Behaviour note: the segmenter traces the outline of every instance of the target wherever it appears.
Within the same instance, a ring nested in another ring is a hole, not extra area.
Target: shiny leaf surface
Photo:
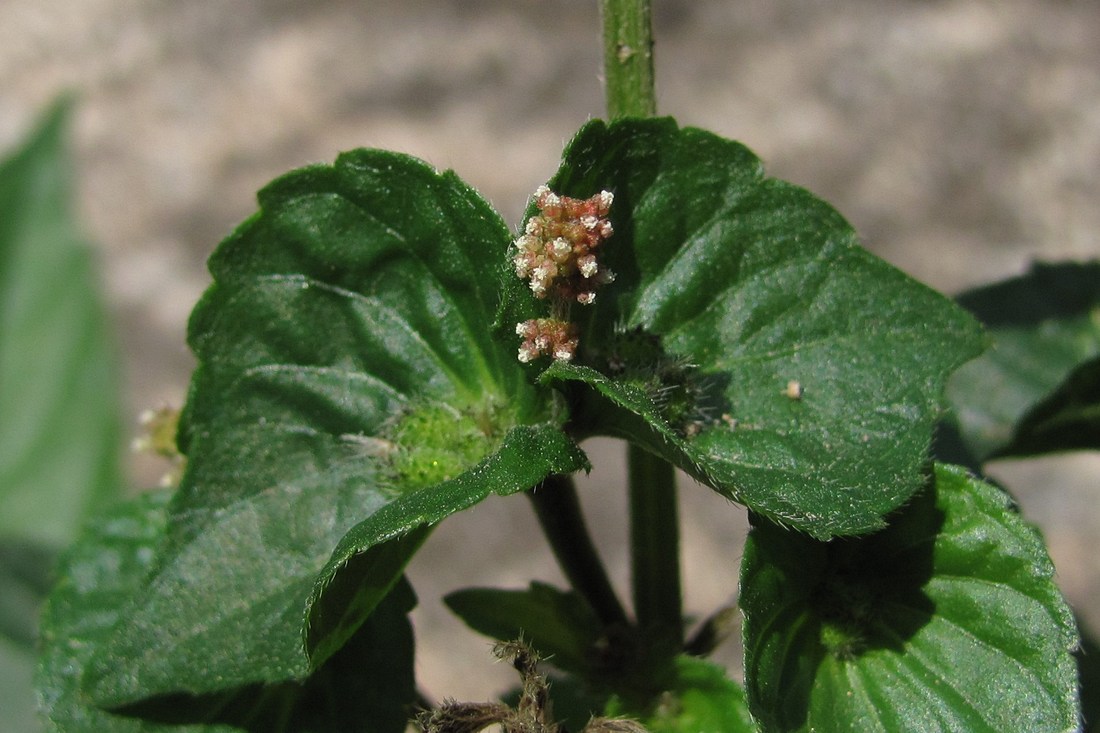
[[[749,703],[763,731],[861,730],[900,733],[905,731],[1038,732],[1074,730],[1079,716],[1076,664],[1072,654],[1078,640],[1073,616],[1053,581],[1054,569],[1038,533],[1021,519],[1006,494],[952,466],[939,466],[926,489],[879,534],[824,544],[758,519],[747,544],[742,573],[746,674]]]
[[[1037,264],[1025,275],[961,294],[958,300],[987,326],[994,346],[984,355],[960,369],[950,382],[948,395],[955,409],[958,429],[966,447],[979,459],[1002,456],[1022,456],[1061,450],[1100,448],[1100,276],[1100,262],[1082,263]]]
[[[547,383],[562,383],[571,400],[573,425],[579,433],[607,433],[635,440],[750,509],[821,538],[866,532],[882,526],[882,517],[916,492],[948,374],[981,347],[977,324],[956,306],[859,247],[853,230],[836,211],[803,189],[764,176],[759,160],[742,145],[663,119],[588,123],[571,143],[550,188],[578,198],[609,189],[615,197],[610,216],[616,232],[601,248],[601,257],[617,278],[601,290],[594,305],[570,310],[580,327],[580,349],[575,364],[554,363],[540,377]],[[531,317],[540,306],[517,279],[502,310],[509,322]],[[588,390],[569,390],[567,383],[588,385]]]
[[[216,692],[198,696],[173,694],[112,711],[99,708],[80,688],[80,679],[98,650],[111,640],[113,628],[123,617],[130,596],[142,590],[142,580],[152,567],[156,546],[164,530],[166,494],[156,493],[117,508],[85,534],[61,561],[59,585],[53,590],[43,621],[43,654],[37,683],[51,730],[114,733],[154,733],[162,731],[286,733],[356,729],[364,719],[372,721],[372,730],[400,732],[405,728],[409,707],[414,699],[412,631],[406,615],[416,601],[406,584],[401,583],[343,648],[304,681],[269,685],[226,686]]]
[[[214,282],[192,315],[189,338],[199,361],[179,434],[189,465],[168,513],[166,536],[153,573],[106,649],[94,659],[84,684],[98,702],[113,706],[168,693],[207,694],[231,686],[304,679],[344,645],[394,584],[426,533],[418,530],[489,495],[525,490],[552,472],[569,472],[584,466],[583,455],[558,428],[547,403],[526,380],[512,350],[494,342],[489,323],[499,298],[497,265],[510,237],[496,213],[451,173],[438,173],[420,161],[394,153],[362,150],[344,154],[333,165],[296,170],[260,192],[260,211],[225,241],[209,261]]]
[[[0,501],[0,534],[58,545],[70,541],[87,514],[116,496],[121,486],[115,360],[92,251],[82,239],[71,219],[72,171],[64,140],[69,105],[58,103],[23,147],[0,164]]]

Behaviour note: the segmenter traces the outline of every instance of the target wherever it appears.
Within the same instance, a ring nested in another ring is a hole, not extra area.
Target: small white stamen
[[[536,191],[536,199],[540,208],[544,209],[551,208],[555,208],[561,206],[561,198],[544,185],[539,187]]]
[[[594,255],[587,255],[578,260],[578,267],[579,271],[584,278],[590,278],[598,272],[599,268],[597,261]]]

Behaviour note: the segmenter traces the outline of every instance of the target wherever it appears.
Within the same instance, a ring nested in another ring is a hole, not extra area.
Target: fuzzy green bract
[[[570,144],[550,188],[564,195],[584,197],[605,188],[615,195],[610,217],[616,233],[601,246],[601,259],[618,277],[599,291],[595,305],[571,309],[580,329],[580,350],[574,364],[554,363],[541,374],[542,382],[560,386],[571,398],[572,424],[578,433],[609,434],[632,439],[725,495],[774,520],[821,538],[862,533],[883,526],[883,516],[906,501],[918,488],[947,375],[981,349],[979,326],[965,312],[861,248],[850,225],[831,207],[797,186],[765,177],[759,160],[745,147],[698,129],[679,129],[671,119],[588,123]],[[510,324],[538,313],[539,304],[516,282],[509,290],[501,321]],[[640,335],[659,340],[663,356],[630,358]]]
[[[83,679],[84,690],[96,703],[111,708],[166,694],[213,695],[228,687],[306,679],[348,644],[401,577],[403,567],[427,534],[426,527],[493,494],[529,489],[551,473],[569,473],[587,465],[582,453],[559,428],[548,398],[537,393],[516,362],[514,346],[494,341],[490,324],[499,300],[499,266],[512,237],[498,215],[459,179],[402,154],[363,150],[344,154],[333,165],[304,168],[275,181],[259,193],[260,211],[224,241],[209,262],[214,282],[192,314],[188,339],[199,361],[178,435],[189,465],[168,510],[165,536],[149,575],[121,614],[118,629],[100,640]]]
[[[971,477],[961,468],[939,465],[923,490],[882,532],[866,537],[822,543],[781,529],[758,517],[745,548],[741,582],[748,701],[764,733],[824,730],[890,731],[1055,732],[1074,730],[1078,724],[1077,673],[1072,653],[1078,641],[1073,616],[1053,581],[1054,569],[1039,534],[1022,520],[1004,491]]]

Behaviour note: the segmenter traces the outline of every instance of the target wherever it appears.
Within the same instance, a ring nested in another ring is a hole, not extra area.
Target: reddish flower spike
[[[545,319],[533,319],[516,324],[516,333],[524,339],[519,348],[518,355],[519,362],[527,363],[543,355],[548,355],[557,360],[568,361],[572,360],[579,342],[576,325],[562,320],[547,318]]]
[[[613,234],[613,228],[607,217],[614,197],[609,191],[603,191],[587,199],[578,199],[557,195],[544,185],[536,191],[535,201],[540,213],[529,220],[522,235],[514,243],[515,251],[513,262],[517,276],[527,280],[532,291],[538,298],[555,297],[568,301],[576,299],[582,293],[591,293],[594,285],[610,282],[614,275],[598,263],[596,251],[602,242]],[[580,303],[591,302],[595,295],[589,295]]]
[[[523,234],[514,243],[513,265],[517,276],[527,281],[536,298],[552,300],[552,312],[557,315],[567,314],[569,304],[590,305],[596,300],[596,288],[614,281],[614,273],[599,263],[597,249],[614,232],[608,217],[613,200],[612,192],[603,191],[584,200],[559,195],[542,185],[533,196],[540,213],[528,220]],[[558,360],[568,361],[573,358],[579,341],[576,326],[560,318],[530,320],[517,325],[517,334],[524,338],[517,357],[524,364],[542,355],[549,355]]]

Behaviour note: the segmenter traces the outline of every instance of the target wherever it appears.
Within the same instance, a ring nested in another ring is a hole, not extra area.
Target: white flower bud
[[[606,215],[609,211],[614,199],[613,193],[609,191],[603,190],[598,194],[599,198],[599,208],[602,215]]]

